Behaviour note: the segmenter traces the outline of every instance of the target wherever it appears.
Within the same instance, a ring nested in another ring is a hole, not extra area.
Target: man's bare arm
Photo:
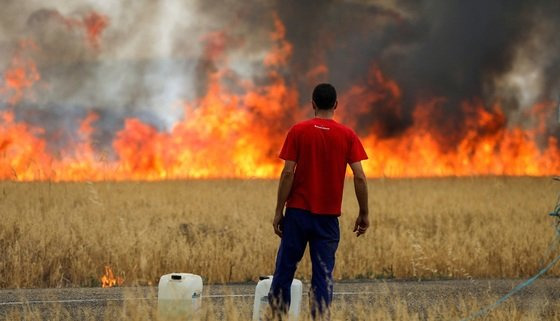
[[[290,161],[286,160],[279,180],[279,184],[277,198],[277,203],[273,223],[274,231],[278,236],[282,237],[282,228],[281,224],[283,217],[283,212],[286,202],[291,190],[294,178],[294,175],[296,164],[294,161]]]
[[[354,231],[358,237],[359,236],[365,233],[369,226],[369,220],[368,216],[369,214],[368,201],[367,180],[360,161],[350,164],[350,166],[354,175],[354,187],[356,196],[359,206],[359,212],[355,224],[353,232]]]

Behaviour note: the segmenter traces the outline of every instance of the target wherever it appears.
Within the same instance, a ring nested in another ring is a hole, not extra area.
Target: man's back
[[[292,127],[280,154],[280,158],[297,162],[293,186],[287,202],[287,207],[304,209],[316,214],[340,215],[343,187],[347,164],[368,158],[355,133],[350,129],[331,119],[314,118],[299,123]]]

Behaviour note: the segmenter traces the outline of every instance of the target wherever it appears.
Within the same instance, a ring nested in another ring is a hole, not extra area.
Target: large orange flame
[[[276,177],[282,165],[277,157],[286,132],[291,124],[306,118],[311,108],[298,106],[298,91],[280,75],[292,52],[291,44],[284,39],[285,31],[282,22],[276,17],[275,21],[276,31],[271,34],[272,50],[262,59],[268,74],[268,82],[258,85],[250,81],[239,81],[235,92],[224,86],[223,77],[229,75],[227,70],[209,70],[206,93],[202,98],[184,103],[184,117],[169,130],[162,131],[135,118],[126,119],[123,129],[115,134],[111,151],[103,153],[94,148],[93,136],[98,115],[91,113],[82,121],[73,144],[55,155],[48,150],[42,129],[17,120],[11,110],[0,111],[0,179],[21,180],[149,180],[195,178],[217,178]],[[350,126],[366,130],[359,131],[370,159],[363,163],[369,177],[463,176],[468,175],[560,175],[560,156],[557,139],[547,134],[547,121],[554,111],[554,102],[541,102],[526,113],[527,118],[536,120],[532,127],[508,127],[507,118],[499,103],[489,106],[475,98],[461,102],[460,107],[464,119],[460,130],[450,127],[442,116],[446,97],[423,98],[417,101],[411,119],[407,119],[402,106],[402,88],[374,65],[367,85],[353,87],[341,95],[337,118]],[[18,102],[41,77],[32,60],[17,58],[5,72],[0,89],[0,98],[11,104]],[[211,62],[225,59],[227,37],[218,31],[207,36],[206,59]],[[95,15],[86,19],[93,43],[97,43],[100,30],[106,25],[106,21]],[[327,74],[328,68],[320,64],[310,72],[310,77]],[[410,124],[396,131],[390,123],[404,123]],[[372,106],[376,106],[373,114],[384,116],[371,119]]]
[[[536,176],[560,174],[560,152],[556,137],[549,137],[543,149],[537,145],[535,131],[516,128],[509,129],[500,125],[505,121],[502,110],[497,105],[490,111],[480,104],[464,102],[464,108],[471,110],[474,118],[467,120],[468,127],[467,132],[457,145],[450,149],[443,149],[439,139],[425,124],[426,118],[430,117],[429,111],[437,110],[438,100],[417,105],[414,117],[414,125],[407,129],[405,133],[394,138],[382,139],[373,134],[364,138],[364,144],[371,159],[364,164],[367,173],[374,176],[405,177],[438,176],[501,175],[521,176],[526,175]],[[538,105],[553,108],[553,103],[544,103]]]
[[[538,120],[530,129],[518,127],[508,128],[507,119],[500,105],[485,106],[483,102],[477,99],[462,102],[460,107],[464,116],[462,129],[449,127],[442,116],[446,98],[433,98],[416,104],[412,117],[411,124],[404,132],[390,136],[391,128],[387,128],[387,123],[372,120],[369,133],[364,138],[364,145],[371,159],[363,163],[367,173],[372,176],[406,177],[455,176],[480,175],[529,175],[533,176],[546,175],[554,175],[560,173],[560,156],[556,137],[546,137],[547,119],[551,119],[555,107],[553,102],[545,102],[537,104],[528,111],[526,117]],[[355,107],[352,111],[358,114],[358,117],[342,112],[342,118],[353,124],[361,115],[372,111],[367,108],[373,105],[384,115],[383,120],[392,120],[398,123],[404,121],[401,108],[401,90],[397,83],[384,76],[378,68],[374,67],[371,73],[370,83],[374,89],[358,86],[351,89],[344,99]],[[541,146],[537,143],[540,139],[544,141]],[[458,134],[459,138],[449,139]]]

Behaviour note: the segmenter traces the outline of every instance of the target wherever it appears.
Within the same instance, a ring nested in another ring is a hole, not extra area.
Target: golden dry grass
[[[124,277],[126,285],[156,284],[160,275],[175,271],[189,272],[202,275],[206,282],[229,282],[255,280],[261,275],[272,273],[279,239],[273,234],[271,223],[278,182],[269,180],[208,180],[204,181],[185,181],[113,183],[26,183],[0,182],[0,252],[4,258],[0,261],[0,288],[30,287],[97,286],[105,264],[111,265],[116,274]],[[339,247],[335,275],[336,279],[359,278],[496,278],[525,277],[533,274],[557,253],[546,253],[547,246],[554,236],[553,220],[546,215],[554,208],[560,184],[545,178],[497,178],[397,179],[370,180],[370,215],[373,226],[364,237],[356,238],[351,232],[357,209],[351,182],[347,182],[341,221],[342,239]],[[310,263],[306,255],[296,276],[304,280],[310,278]],[[560,276],[560,269],[555,268],[548,275]]]

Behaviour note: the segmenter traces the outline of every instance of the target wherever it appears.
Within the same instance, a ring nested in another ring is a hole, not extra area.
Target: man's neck
[[[315,117],[315,118],[326,119],[333,119],[334,117],[334,110],[316,110]]]

